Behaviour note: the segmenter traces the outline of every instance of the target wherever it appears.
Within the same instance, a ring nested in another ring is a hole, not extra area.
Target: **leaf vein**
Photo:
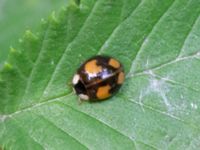
[[[33,75],[38,64],[40,60],[41,55],[42,57],[42,53],[45,49],[44,48],[44,42],[46,41],[48,33],[50,27],[50,23],[48,23],[48,26],[45,32],[42,42],[41,46],[40,51],[36,59],[35,64],[34,64],[28,79],[25,89],[24,94],[22,98],[22,102],[23,101],[30,87],[32,78],[33,78]]]
[[[144,40],[136,54],[134,58],[131,66],[133,67],[136,62],[136,60],[137,60],[139,56],[142,51],[145,44],[145,42],[151,35],[152,34],[153,34],[155,29],[160,22],[165,16],[170,9],[172,7],[176,0],[174,0],[162,15],[161,15],[153,26],[149,33],[148,34],[146,38],[145,40],[144,38]],[[131,72],[128,73],[129,75],[130,73]],[[131,69],[129,70],[131,71]]]
[[[43,115],[37,113],[37,114],[34,113],[34,115],[36,115],[42,119],[48,123],[52,125],[60,131],[74,140],[81,145],[87,149],[88,149],[87,146],[82,143],[77,139],[68,133],[64,131],[64,130],[59,127],[54,123],[47,118]]]
[[[42,149],[45,149],[43,145],[42,145],[37,141],[27,132],[23,130],[24,128],[20,125],[21,123],[15,118],[12,119],[18,124],[15,124],[16,126],[20,128],[23,132],[27,134],[26,136],[28,136],[31,140],[32,138],[33,142],[40,146]]]
[[[198,89],[196,89],[192,87],[190,87],[182,83],[175,81],[171,79],[164,78],[162,77],[163,76],[157,75],[154,73],[157,78],[158,76],[158,78],[163,80],[169,83],[177,85],[185,88],[191,90],[195,92],[200,92],[200,90]]]
[[[19,65],[15,64],[15,67],[21,77],[22,77],[26,82],[27,78],[26,76],[18,66]]]
[[[198,16],[192,24],[191,29],[190,29],[185,37],[184,41],[180,50],[176,58],[180,58],[182,52],[186,42],[187,42],[188,37],[189,39],[190,34],[195,26],[199,18],[199,14]]]
[[[12,113],[3,115],[3,119],[1,120],[0,121],[1,122],[6,122],[4,121],[8,118],[12,118],[13,116],[26,111],[30,111],[35,108],[39,107],[46,104],[58,101],[60,101],[60,98],[67,97],[71,95],[73,93],[68,93],[66,94],[67,93],[51,98],[48,99],[39,103],[32,105],[29,106],[19,110]]]
[[[168,61],[162,64],[160,64],[156,66],[152,67],[148,69],[133,73],[128,74],[126,77],[127,78],[135,76],[143,75],[150,70],[158,70],[163,68],[169,65],[176,63],[181,62],[185,60],[194,59],[198,59],[199,61],[200,57],[200,51],[196,52],[190,55],[183,57],[178,58],[171,60]]]
[[[134,100],[132,100],[128,99],[127,102],[134,103],[142,107],[144,107],[154,112],[158,113],[162,115],[170,118],[174,120],[177,120],[178,122],[182,122],[182,123],[187,125],[195,129],[200,129],[200,128],[195,125],[191,124],[190,124],[187,122],[179,118],[178,117],[168,113],[160,110],[158,109],[156,109],[150,106],[146,105],[142,103],[142,104]]]
[[[79,110],[71,106],[66,104],[61,101],[58,102],[61,104],[62,104],[67,107],[71,108],[73,110],[86,116],[93,119],[94,120],[95,120],[100,123],[107,127],[116,133],[121,135],[122,136],[126,138],[132,142],[133,142],[134,146],[135,144],[135,142],[138,141],[150,147],[153,147],[154,149],[158,149],[156,148],[152,145],[142,142],[144,141],[135,140],[137,139],[132,139],[123,133],[116,129],[110,126],[104,122],[96,118],[91,115],[89,115],[89,114]]]
[[[116,26],[108,37],[104,42],[101,47],[98,53],[99,54],[101,54],[105,45],[111,38],[120,26],[120,25],[130,18],[132,15],[139,7],[142,3],[142,0],[141,0],[139,4],[138,2],[138,4],[135,8],[134,10],[133,8],[133,10],[125,19],[120,22],[122,23],[120,23]],[[121,12],[122,14],[122,10],[121,8]]]
[[[58,62],[55,67],[54,71],[53,71],[49,80],[47,83],[47,84],[44,89],[41,96],[42,98],[44,94],[50,85],[54,78],[57,72],[58,67],[62,61],[63,57],[64,59],[64,55],[68,50],[69,46],[73,43],[76,38],[80,33],[84,27],[87,21],[90,17],[92,14],[92,13],[95,9],[98,3],[98,1],[96,1],[92,9],[87,17],[84,22],[82,26],[78,32],[72,40],[67,46],[65,50],[58,61]]]

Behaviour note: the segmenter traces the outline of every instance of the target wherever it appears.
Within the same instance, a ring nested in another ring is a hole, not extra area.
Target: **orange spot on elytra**
[[[120,63],[116,60],[111,58],[109,61],[109,65],[115,68],[119,68],[120,67]]]
[[[97,61],[96,60],[92,60],[88,62],[85,64],[85,70],[87,73],[96,74],[102,71],[102,67],[97,65]]]
[[[111,88],[111,86],[109,85],[105,85],[107,86],[102,86],[98,88],[97,93],[97,95],[96,95],[98,99],[104,99],[109,97],[110,95],[109,91]]]
[[[125,76],[123,72],[120,72],[118,76],[118,81],[117,82],[118,84],[122,84],[124,81]]]

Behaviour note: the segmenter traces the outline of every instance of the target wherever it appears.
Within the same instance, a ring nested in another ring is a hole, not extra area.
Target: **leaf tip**
[[[9,70],[11,70],[13,67],[10,63],[6,62],[4,64],[4,69]]]
[[[33,33],[29,30],[26,30],[25,33],[24,38],[29,39],[35,39],[35,40],[39,38]]]
[[[80,0],[72,0],[70,1],[68,6],[72,8],[79,8],[80,2]]]
[[[41,20],[41,24],[44,25],[46,25],[48,23],[43,17]]]
[[[66,11],[68,9],[73,10],[80,9],[80,2],[77,1],[79,0],[71,0],[68,4],[66,8]]]
[[[55,22],[53,23],[58,23],[58,19],[56,18],[56,14],[54,10],[50,16],[50,21]]]
[[[10,53],[16,53],[18,51],[16,49],[11,46],[10,47]]]
[[[20,38],[18,41],[19,43],[23,43],[23,39]]]

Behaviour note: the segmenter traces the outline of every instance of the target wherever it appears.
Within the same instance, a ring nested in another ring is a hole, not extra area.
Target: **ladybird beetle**
[[[94,101],[103,100],[108,98],[118,91],[122,84],[124,80],[125,76],[123,67],[121,63],[117,60],[111,57],[107,56],[102,56],[98,55],[98,56],[93,57],[84,62],[78,69],[76,74],[74,76],[72,82],[75,93],[79,96],[81,100],[85,100]]]

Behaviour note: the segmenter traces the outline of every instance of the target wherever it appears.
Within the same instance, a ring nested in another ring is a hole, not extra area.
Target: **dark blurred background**
[[[62,6],[66,6],[69,0],[0,0],[0,69],[7,57],[9,50],[10,46],[14,47],[18,45],[18,41],[23,35],[25,31],[25,30],[29,29],[34,32],[36,30],[40,23],[41,18],[46,18],[50,15],[52,11],[58,11]]]

